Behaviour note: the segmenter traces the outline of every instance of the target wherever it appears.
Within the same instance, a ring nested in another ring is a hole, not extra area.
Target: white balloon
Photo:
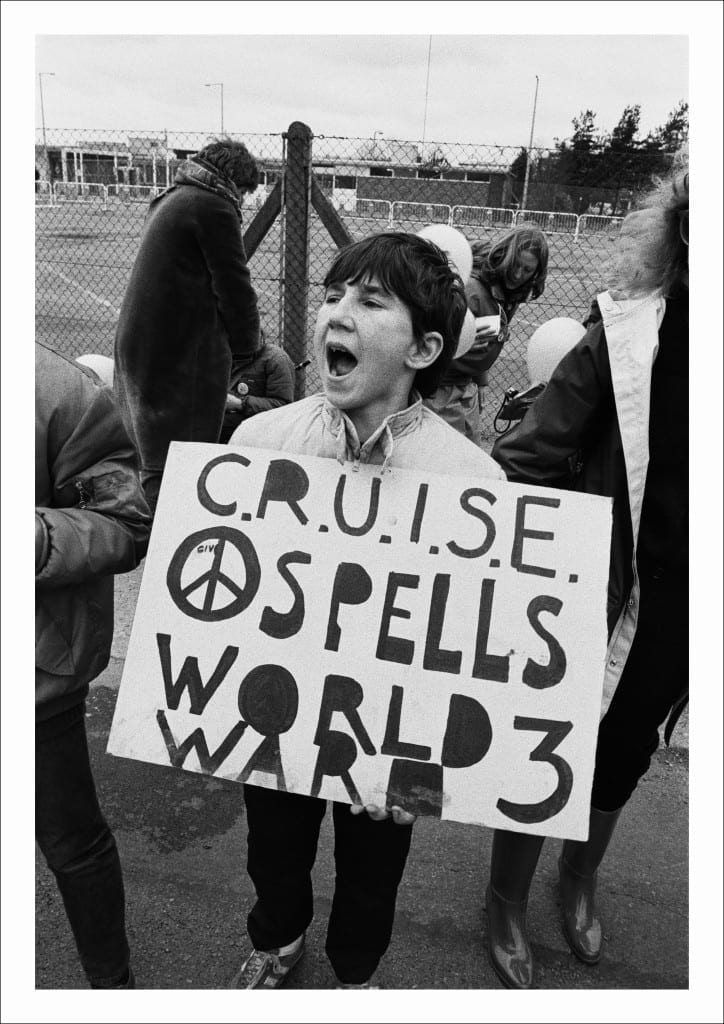
[[[76,362],[88,367],[95,372],[105,385],[109,386],[113,386],[114,363],[113,359],[99,354],[85,354],[77,357]]]
[[[586,333],[586,329],[580,322],[568,317],[556,317],[539,326],[529,338],[526,357],[530,383],[548,382],[552,373],[562,358]]]
[[[475,318],[470,309],[467,308],[457,347],[455,351],[454,358],[458,358],[465,354],[472,346],[475,340],[476,328]]]
[[[445,224],[430,224],[418,232],[419,236],[430,240],[446,253],[450,261],[462,279],[466,284],[472,271],[473,257],[471,247],[464,235],[458,230]]]

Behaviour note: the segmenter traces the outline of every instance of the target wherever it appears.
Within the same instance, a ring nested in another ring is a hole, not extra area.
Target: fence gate
[[[303,365],[307,353],[310,238],[310,205],[314,209],[337,247],[347,244],[353,239],[340,216],[324,194],[312,168],[312,133],[308,125],[294,121],[287,132],[283,173],[243,236],[248,260],[252,257],[277,218],[281,219],[282,288],[281,293],[282,310],[281,325],[283,347],[299,370],[296,375],[295,398],[303,397],[306,390],[306,369]]]

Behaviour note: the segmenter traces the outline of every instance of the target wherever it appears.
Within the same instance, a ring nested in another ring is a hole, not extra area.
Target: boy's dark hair
[[[442,336],[443,346],[441,353],[432,365],[416,373],[414,385],[424,398],[434,392],[454,355],[464,320],[467,306],[463,282],[451,266],[445,253],[430,240],[406,232],[382,232],[346,246],[335,257],[324,279],[324,286],[345,282],[354,283],[375,278],[382,287],[402,301],[410,311],[414,337],[420,339],[428,330],[437,332]]]
[[[235,141],[228,137],[216,139],[202,148],[192,159],[204,162],[224,175],[232,181],[241,193],[254,191],[259,181],[259,171],[255,160],[243,143]]]

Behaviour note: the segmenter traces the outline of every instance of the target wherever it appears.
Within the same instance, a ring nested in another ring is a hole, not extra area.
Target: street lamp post
[[[536,111],[537,99],[539,82],[539,78],[536,74],[536,84],[533,109],[529,145],[526,157],[526,165],[523,194],[520,210],[522,213],[526,208],[530,171],[531,157]]]
[[[48,173],[48,179],[52,184],[52,172],[50,167],[47,144],[43,93],[42,80],[42,76],[53,77],[55,73],[43,72],[38,72],[40,99],[41,111],[41,118],[43,141],[44,157]]]
[[[215,83],[206,83],[205,87],[220,87],[220,97],[221,119],[221,134],[224,135],[224,101],[223,97],[224,91],[224,85],[220,82]]]
[[[420,158],[424,161],[424,151],[426,131],[428,100],[429,87],[430,67],[432,36],[429,36],[427,61],[426,84],[425,89],[424,112],[422,134],[422,138],[420,150]]]

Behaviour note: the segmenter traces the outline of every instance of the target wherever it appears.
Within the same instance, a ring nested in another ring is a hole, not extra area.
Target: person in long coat
[[[256,162],[242,143],[223,138],[207,145],[179,168],[173,185],[151,201],[141,241],[121,310],[114,345],[114,386],[127,427],[140,455],[141,477],[149,504],[154,509],[170,441],[218,442],[221,431],[233,358],[252,354],[260,345],[260,328],[256,294],[251,282],[241,231],[243,194],[256,188],[259,177]]]

